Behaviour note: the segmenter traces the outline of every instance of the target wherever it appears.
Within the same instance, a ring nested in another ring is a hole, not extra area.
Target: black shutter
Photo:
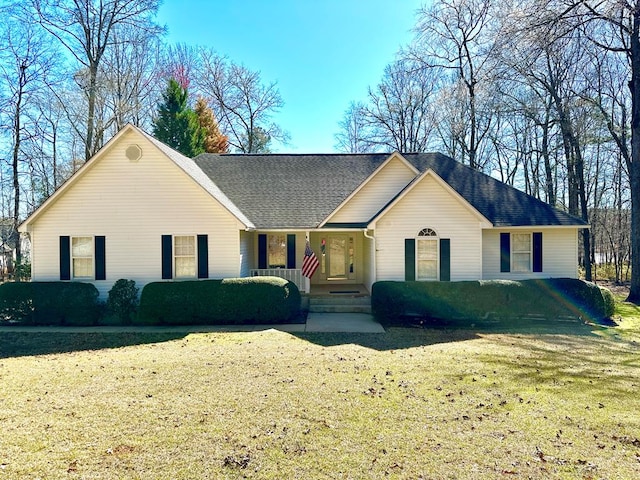
[[[208,235],[197,235],[197,256],[198,254],[197,263],[197,276],[201,279],[209,277],[208,262]]]
[[[291,269],[296,269],[296,234],[287,234],[287,264],[286,268]]]
[[[59,247],[60,269],[60,280],[71,280],[71,263],[70,240],[70,236],[59,236]]]
[[[405,239],[405,281],[415,281],[415,271],[416,267],[415,258],[415,239]]]
[[[172,246],[172,235],[162,235],[162,246],[161,250],[162,266],[162,279],[171,279],[173,275],[172,274],[172,265],[173,261]]]
[[[258,234],[258,269],[267,269],[267,234]]]
[[[533,272],[543,272],[543,255],[542,232],[533,232]]]
[[[510,272],[510,233],[500,233],[500,272]]]
[[[451,276],[450,275],[450,239],[440,239],[440,281],[450,281]]]
[[[105,236],[95,236],[94,240],[95,254],[95,280],[106,280],[106,253]]]

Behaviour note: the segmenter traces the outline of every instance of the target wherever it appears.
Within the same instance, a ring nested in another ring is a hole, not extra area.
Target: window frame
[[[198,248],[197,235],[193,234],[177,234],[172,236],[172,256],[173,278],[178,279],[194,279],[198,278]],[[177,254],[178,250],[176,244],[176,238],[191,238],[193,242],[193,255]],[[178,267],[177,260],[184,258],[193,258],[193,275],[178,275]]]
[[[420,230],[415,238],[415,281],[440,281],[440,247],[439,236],[435,229],[426,227]],[[435,261],[435,277],[428,277],[420,276],[420,264],[421,260],[420,255],[420,247],[421,243],[425,243],[430,242],[435,245],[435,249],[434,258],[428,259],[426,261]]]
[[[511,232],[510,245],[510,264],[511,272],[520,274],[525,273],[533,273],[533,236],[532,232]],[[523,236],[527,236],[529,245],[528,251],[522,250],[516,250],[516,244],[515,237],[516,235]],[[528,265],[526,269],[521,268],[520,263],[516,262],[516,258],[524,255],[528,255]]]
[[[89,235],[76,235],[74,236],[70,236],[70,244],[71,280],[94,280],[96,272],[95,259],[95,236]],[[90,239],[90,254],[86,255],[74,255],[74,242],[78,239]],[[76,275],[76,266],[75,259],[90,259],[91,273],[90,275]]]

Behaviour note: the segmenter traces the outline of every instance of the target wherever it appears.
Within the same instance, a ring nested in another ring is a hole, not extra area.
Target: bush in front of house
[[[489,320],[513,320],[526,316],[537,316],[551,319],[566,316],[570,316],[595,322],[613,315],[613,297],[610,292],[591,283],[575,279],[561,278],[516,281],[499,280],[450,282],[402,282],[386,281],[376,282],[372,288],[372,310],[377,319],[386,325],[403,324],[409,319],[429,320],[450,322],[461,321],[479,323]]]
[[[148,325],[234,324],[267,324],[286,323],[298,315],[300,311],[301,297],[297,286],[293,283],[277,277],[249,277],[218,280],[206,280],[171,282],[155,282],[147,284],[142,291],[136,323]]]
[[[135,315],[138,304],[138,297],[139,289],[135,284],[135,280],[119,279],[114,284],[108,293],[108,297],[106,305],[108,315],[115,317],[120,324],[129,324]]]
[[[0,321],[24,325],[94,325],[98,323],[100,312],[98,298],[99,294],[95,286],[89,283],[71,282],[12,282],[0,285]]]

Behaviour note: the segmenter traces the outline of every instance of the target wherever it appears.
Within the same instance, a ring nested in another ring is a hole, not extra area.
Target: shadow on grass
[[[107,349],[164,342],[183,338],[189,333],[185,332],[91,332],[84,333],[66,332],[5,332],[0,332],[0,359],[15,357],[64,353],[83,351]]]
[[[498,345],[509,347],[511,355],[498,355],[494,353],[481,356],[484,363],[498,367],[506,367],[510,375],[517,383],[561,389],[570,386],[583,389],[599,400],[624,396],[628,396],[630,392],[635,391],[640,380],[640,343],[619,339],[613,340],[595,335],[586,342],[581,337],[568,335],[541,335],[534,338],[523,336],[499,337],[492,340]]]
[[[498,322],[483,324],[458,323],[411,325],[386,327],[386,333],[312,333],[308,332],[300,333],[292,333],[297,337],[315,344],[328,347],[349,344],[353,344],[381,351],[406,349],[424,346],[473,340],[487,334],[551,335],[576,337],[594,335],[594,330],[600,328],[577,321],[552,322],[528,321],[519,320],[510,323]]]
[[[360,333],[338,332],[334,333],[314,332],[291,332],[291,335],[317,345],[328,347],[352,344],[380,351],[407,349],[432,345],[467,341],[477,339],[486,334],[561,335],[570,337],[592,335],[595,327],[576,322],[554,323],[544,322],[520,322],[479,325],[473,324],[436,324],[388,327],[385,333]],[[14,357],[63,353],[107,349],[163,342],[181,339],[194,332],[185,330],[159,332],[50,332],[6,331],[0,332],[0,359]],[[245,331],[239,326],[237,330],[228,325],[223,333],[235,333]]]

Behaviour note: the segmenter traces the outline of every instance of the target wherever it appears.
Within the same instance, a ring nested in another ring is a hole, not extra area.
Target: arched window
[[[437,232],[431,228],[424,228],[418,232],[416,240],[416,280],[421,281],[435,281],[439,280],[439,241]]]

